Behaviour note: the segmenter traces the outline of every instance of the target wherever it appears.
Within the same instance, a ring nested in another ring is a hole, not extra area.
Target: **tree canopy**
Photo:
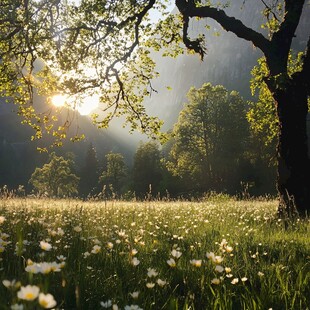
[[[178,30],[179,25],[178,18],[172,15],[157,24],[152,23],[149,12],[153,7],[161,12],[162,17],[166,16],[166,1],[84,1],[70,3],[66,1],[23,1],[3,1],[0,7],[0,59],[0,92],[3,96],[14,97],[14,103],[18,104],[20,114],[24,117],[24,121],[36,129],[33,138],[40,138],[43,133],[52,133],[59,142],[65,137],[66,130],[69,124],[65,122],[62,126],[54,127],[58,116],[47,113],[40,114],[33,104],[36,94],[46,95],[50,104],[52,96],[60,94],[66,96],[71,107],[76,108],[88,97],[99,94],[103,112],[100,120],[98,115],[94,115],[95,122],[101,127],[106,127],[111,119],[116,116],[125,116],[125,122],[130,123],[132,129],[138,128],[146,132],[158,133],[161,122],[156,118],[148,116],[142,103],[143,97],[153,91],[152,80],[156,75],[150,53],[151,48],[156,49],[179,40]]]
[[[51,197],[56,197],[71,196],[78,193],[78,188],[79,178],[73,173],[74,167],[74,161],[70,158],[66,159],[61,156],[57,156],[54,152],[50,154],[50,160],[48,163],[44,164],[42,168],[36,168],[31,177],[29,181],[33,186],[36,191],[41,195],[47,195]]]
[[[187,183],[195,188],[204,191],[208,191],[212,190],[219,191],[225,188],[231,193],[235,193],[240,187],[240,170],[245,159],[245,152],[249,137],[249,131],[248,124],[246,120],[246,113],[247,103],[242,99],[238,93],[234,91],[230,93],[222,86],[213,86],[209,83],[205,83],[201,88],[197,89],[192,87],[188,93],[188,98],[189,102],[180,113],[178,121],[174,128],[172,133],[174,141],[170,154],[171,154],[170,168],[175,174],[187,179]]]

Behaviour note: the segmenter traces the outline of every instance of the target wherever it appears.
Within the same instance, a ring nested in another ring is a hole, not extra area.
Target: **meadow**
[[[0,200],[0,309],[163,309],[260,309],[269,310],[298,309],[305,310],[310,308],[310,219],[296,220],[286,227],[282,220],[276,218],[277,201],[271,200],[252,200],[242,201],[218,197],[200,202],[154,202],[89,201],[17,198]]]

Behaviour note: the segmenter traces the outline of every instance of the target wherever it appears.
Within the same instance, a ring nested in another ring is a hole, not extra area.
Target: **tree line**
[[[140,143],[135,152],[132,165],[126,164],[127,160],[123,154],[116,152],[110,152],[104,156],[104,160],[99,160],[94,146],[90,144],[82,165],[77,169],[72,155],[58,156],[54,153],[50,154],[48,161],[41,167],[36,168],[29,181],[35,192],[41,195],[56,196],[79,196],[83,198],[95,197],[108,198],[136,198],[143,199],[149,197],[181,197],[185,198],[198,197],[208,192],[222,192],[233,195],[254,195],[275,194],[275,161],[273,152],[275,139],[268,140],[259,130],[253,130],[252,119],[256,112],[236,91],[229,91],[222,86],[206,83],[200,88],[191,88],[188,93],[188,101],[184,106],[175,125],[167,134],[167,142],[162,145],[152,140],[144,143]]]

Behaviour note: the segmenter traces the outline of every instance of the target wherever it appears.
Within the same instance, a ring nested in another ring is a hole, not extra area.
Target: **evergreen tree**
[[[157,194],[160,189],[160,183],[162,179],[162,174],[161,153],[158,146],[156,142],[151,141],[146,143],[140,143],[134,156],[133,170],[132,173],[133,185],[133,189],[138,197],[142,198],[149,194]]]
[[[99,180],[106,192],[105,193],[109,192],[109,195],[119,195],[122,193],[122,189],[125,184],[127,173],[127,168],[125,164],[123,154],[110,152],[105,157],[106,163],[106,167],[103,171],[99,179]]]
[[[99,166],[99,162],[98,162],[96,150],[92,143],[91,142],[87,150],[84,165],[81,170],[80,173],[79,194],[83,197],[96,194],[98,191],[98,186]]]

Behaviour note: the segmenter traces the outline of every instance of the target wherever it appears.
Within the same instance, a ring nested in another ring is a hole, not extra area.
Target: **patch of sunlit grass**
[[[203,202],[122,202],[118,201],[96,202],[86,202],[67,200],[8,199],[1,201],[0,214],[0,309],[38,309],[43,308],[70,309],[259,309],[306,309],[310,302],[308,293],[310,288],[309,263],[310,252],[309,221],[296,221],[286,229],[281,221],[274,218],[276,211],[276,201],[238,201],[230,199],[213,199]]]

